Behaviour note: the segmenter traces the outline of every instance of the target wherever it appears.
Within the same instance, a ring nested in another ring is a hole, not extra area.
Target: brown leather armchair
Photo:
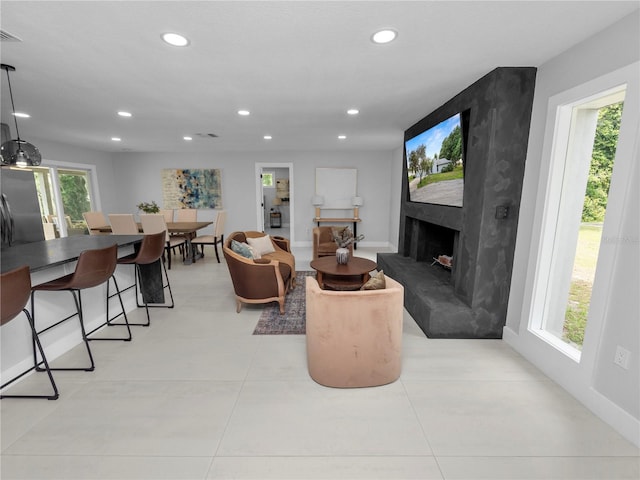
[[[322,226],[313,228],[313,260],[319,259],[319,257],[335,255],[335,252],[338,247],[333,239],[332,228],[343,228],[341,227]],[[353,256],[353,244],[351,244],[347,247],[350,251],[350,256]]]
[[[243,302],[253,304],[277,301],[280,307],[280,313],[284,313],[285,294],[295,286],[295,259],[290,251],[289,240],[282,237],[270,237],[275,251],[264,255],[259,259],[253,259],[242,256],[231,249],[232,240],[243,243],[247,243],[247,238],[264,237],[265,233],[255,231],[233,232],[225,242],[223,246],[223,252],[231,277],[236,297],[237,307],[237,312],[241,311]]]

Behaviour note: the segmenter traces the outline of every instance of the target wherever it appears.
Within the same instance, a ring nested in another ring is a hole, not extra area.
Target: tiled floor
[[[204,260],[187,267],[175,262],[170,274],[176,300],[175,310],[153,309],[151,328],[135,327],[133,342],[92,342],[97,365],[95,372],[56,372],[61,395],[59,401],[6,399],[1,402],[2,479],[381,479],[639,479],[639,451],[499,340],[428,340],[405,312],[402,377],[391,385],[366,389],[330,389],[314,383],[306,373],[305,336],[252,336],[262,307],[247,306],[237,315],[226,264],[217,264],[210,248]],[[28,377],[17,389],[44,385],[44,374]],[[295,251],[299,270],[308,269],[309,251]],[[77,347],[58,361],[83,356]],[[375,253],[359,248],[356,254],[375,258]],[[132,319],[142,319],[143,311],[136,311]]]

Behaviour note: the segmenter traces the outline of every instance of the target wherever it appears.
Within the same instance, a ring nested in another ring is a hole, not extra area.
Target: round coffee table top
[[[348,262],[345,264],[338,264],[335,256],[324,256],[310,262],[310,266],[317,271],[325,274],[339,276],[345,276],[362,275],[376,269],[377,267],[377,263],[367,259],[359,257],[350,257]]]

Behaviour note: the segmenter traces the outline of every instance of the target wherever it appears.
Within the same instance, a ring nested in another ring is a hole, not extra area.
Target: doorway
[[[293,163],[256,163],[257,230],[273,235],[287,237],[293,245],[294,239],[294,206]]]

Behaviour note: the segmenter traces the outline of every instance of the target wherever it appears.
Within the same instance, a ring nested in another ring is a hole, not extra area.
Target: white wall
[[[640,415],[638,411],[640,403],[640,377],[638,373],[640,328],[638,320],[638,216],[637,212],[638,132],[635,132],[635,152],[626,161],[634,164],[635,188],[626,194],[626,206],[620,218],[621,227],[619,239],[629,240],[619,244],[620,254],[611,277],[609,309],[601,320],[603,326],[592,345],[596,351],[588,352],[592,365],[577,364],[528,331],[536,260],[540,239],[541,211],[539,193],[543,191],[550,162],[543,154],[549,99],[553,96],[640,61],[639,16],[637,11],[617,23],[539,67],[537,77],[514,263],[514,269],[504,338],[511,345],[603,419],[636,444],[640,444]],[[618,344],[624,344],[631,352],[632,366],[627,372],[613,364],[613,353]],[[625,110],[632,108],[637,119],[638,100],[625,102]]]
[[[397,243],[398,230],[389,231],[390,209],[392,186],[399,183],[399,179],[389,178],[391,163],[397,161],[390,151],[377,152],[271,152],[267,153],[243,152],[192,153],[186,154],[164,153],[121,153],[113,156],[119,184],[119,189],[113,210],[123,213],[135,213],[138,202],[155,200],[158,204],[162,204],[161,170],[165,168],[217,168],[221,170],[223,206],[228,212],[226,228],[227,233],[237,230],[256,229],[255,213],[257,201],[255,190],[255,163],[293,163],[293,176],[290,180],[294,186],[291,202],[295,202],[295,243],[300,246],[311,244],[311,231],[313,227],[314,208],[311,202],[315,189],[315,167],[348,167],[358,169],[358,194],[364,198],[364,205],[360,210],[361,223],[358,227],[358,233],[365,233],[365,239],[360,245],[388,246],[390,242]]]
[[[39,139],[31,139],[31,142],[37,146],[40,151],[44,161],[48,160],[52,160],[60,162],[67,162],[91,165],[95,165],[97,172],[101,202],[100,208],[106,212],[111,211],[116,208],[117,193],[115,193],[118,186],[118,177],[116,177],[111,154],[92,150],[51,141]]]

